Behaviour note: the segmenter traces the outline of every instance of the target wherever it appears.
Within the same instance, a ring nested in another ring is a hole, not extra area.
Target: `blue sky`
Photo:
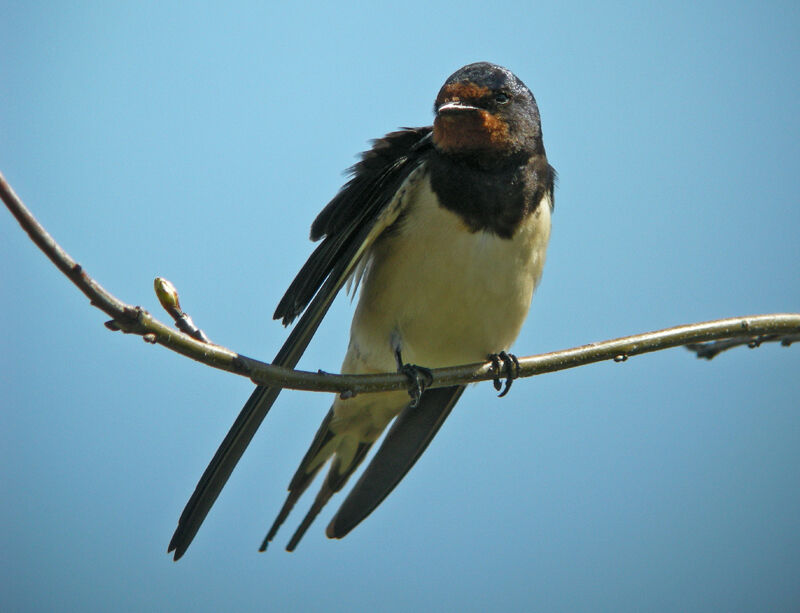
[[[151,279],[163,275],[178,285],[184,306],[212,339],[248,355],[270,359],[288,334],[270,315],[286,286],[312,249],[307,229],[367,142],[399,126],[430,124],[433,99],[445,78],[465,63],[486,59],[512,68],[538,97],[548,155],[560,175],[548,265],[515,352],[526,355],[683,323],[737,315],[800,310],[800,113],[800,9],[796,3],[550,4],[399,2],[367,8],[319,4],[274,8],[258,3],[4,3],[0,25],[0,169],[46,227],[87,270],[121,299],[158,312]],[[322,533],[334,500],[294,554],[255,551],[284,497],[285,487],[330,403],[324,394],[284,392],[183,560],[176,564],[164,553],[181,508],[249,392],[248,382],[103,328],[104,318],[37,251],[8,215],[1,214],[0,488],[0,610],[354,610],[797,610],[800,596],[800,347],[732,351],[706,364],[681,349],[519,381],[502,401],[487,384],[470,388],[421,461],[380,509],[343,541],[329,541]],[[341,296],[300,364],[307,369],[337,370],[345,347],[352,305]]]

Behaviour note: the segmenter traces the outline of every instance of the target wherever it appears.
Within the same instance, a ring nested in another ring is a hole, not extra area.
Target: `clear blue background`
[[[178,285],[184,306],[214,340],[249,355],[270,359],[288,333],[270,316],[285,287],[313,248],[306,236],[311,220],[343,182],[342,172],[371,139],[400,126],[430,124],[432,102],[445,77],[465,63],[486,59],[510,67],[532,88],[540,104],[547,152],[560,175],[549,264],[515,352],[526,355],[678,324],[737,315],[800,310],[800,5],[786,3],[687,3],[663,8],[636,3],[490,3],[465,1],[346,5],[337,2],[270,9],[259,3],[3,3],[0,24],[0,169],[47,228],[97,279],[120,298],[159,313],[151,282],[159,274]],[[102,327],[104,319],[38,251],[7,214],[0,213],[0,343],[0,607],[3,611],[488,610],[797,610],[800,606],[800,346],[734,350],[706,364],[681,349],[519,381],[502,401],[487,383],[470,390],[416,468],[379,510],[343,541],[327,541],[322,529],[337,505],[331,504],[294,555],[281,551],[293,524],[266,555],[255,550],[284,497],[285,487],[329,404],[326,395],[284,392],[183,560],[176,564],[164,552],[184,503],[249,392],[250,383]],[[336,370],[346,345],[351,305],[340,298],[300,366]]]

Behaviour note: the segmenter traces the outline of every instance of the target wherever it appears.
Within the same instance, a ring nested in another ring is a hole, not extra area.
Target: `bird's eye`
[[[508,103],[510,99],[509,95],[503,92],[501,92],[495,95],[495,102],[499,104],[504,104]]]

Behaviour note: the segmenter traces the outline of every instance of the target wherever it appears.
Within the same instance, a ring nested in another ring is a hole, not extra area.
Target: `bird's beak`
[[[438,107],[437,112],[437,116],[445,116],[480,111],[480,108],[472,105],[470,105],[458,100],[447,102]]]

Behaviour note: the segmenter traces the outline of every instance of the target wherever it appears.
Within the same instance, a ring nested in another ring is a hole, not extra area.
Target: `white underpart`
[[[427,172],[417,172],[406,183],[404,195],[393,204],[406,212],[399,225],[373,245],[360,266],[356,280],[363,284],[351,329],[351,340],[342,368],[347,373],[387,372],[396,370],[394,346],[399,345],[404,362],[432,368],[484,360],[488,354],[509,349],[519,332],[529,309],[533,292],[541,276],[550,232],[550,200],[545,198],[532,214],[528,215],[509,240],[488,232],[471,232],[458,215],[440,206],[432,190]],[[360,395],[350,400],[335,400],[334,430],[361,440],[374,440],[409,399],[405,392]]]

